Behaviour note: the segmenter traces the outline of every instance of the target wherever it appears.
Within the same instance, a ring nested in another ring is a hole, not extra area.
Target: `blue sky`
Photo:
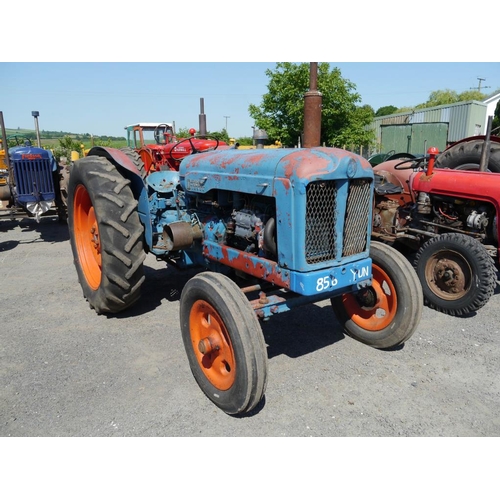
[[[450,9],[448,3],[423,0],[409,13],[399,12],[389,0],[354,6],[344,2],[327,11],[315,4],[294,6],[255,0],[249,6],[221,0],[214,5],[195,0],[181,6],[121,3],[88,0],[83,4],[64,5],[63,16],[59,2],[47,0],[22,11],[12,2],[3,6],[2,19],[17,19],[2,25],[3,49],[0,53],[0,106],[7,128],[35,128],[31,112],[39,110],[39,129],[116,136],[124,135],[124,127],[138,121],[175,122],[176,128],[199,128],[200,98],[203,98],[208,130],[217,131],[227,126],[230,137],[251,136],[253,122],[248,113],[249,104],[259,105],[267,87],[266,68],[274,69],[277,61],[331,61],[331,67],[338,67],[343,77],[353,83],[361,97],[359,104],[370,104],[375,110],[384,105],[410,106],[425,102],[433,90],[449,89],[461,92],[478,86],[480,77],[485,93],[500,89],[500,59],[496,31],[496,18],[487,15],[498,11],[497,0],[483,0],[480,13],[468,17],[461,9]]]
[[[230,137],[251,136],[253,122],[248,113],[249,104],[259,105],[267,87],[266,69],[275,69],[276,62],[258,62],[155,62],[149,63],[105,62],[0,62],[0,109],[3,113],[6,128],[35,128],[31,111],[36,110],[40,112],[39,129],[116,136],[124,135],[124,127],[137,121],[160,122],[175,122],[176,127],[199,128],[200,98],[203,98],[208,130],[215,131],[227,127]],[[500,88],[500,62],[473,63],[467,62],[442,63],[332,62],[329,66],[339,68],[343,77],[353,82],[362,99],[359,104],[370,104],[375,110],[384,105],[410,106],[425,102],[433,90],[451,89],[459,92],[478,87],[480,77],[483,92],[490,93]]]

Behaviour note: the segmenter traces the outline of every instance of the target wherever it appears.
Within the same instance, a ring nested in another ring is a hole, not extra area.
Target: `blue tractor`
[[[21,135],[14,135],[6,136],[2,112],[0,112],[0,123],[2,131],[2,139],[0,143],[0,218],[12,218],[29,216],[35,218],[39,222],[42,216],[50,213],[58,215],[60,221],[66,221],[66,210],[61,198],[59,180],[59,167],[53,155],[50,151],[32,145],[31,140]]]
[[[200,388],[211,401],[228,414],[248,413],[262,400],[267,382],[267,353],[260,322],[301,305],[329,299],[336,316],[348,335],[375,348],[390,348],[403,343],[413,334],[420,320],[423,304],[422,289],[415,272],[406,259],[390,246],[371,241],[374,176],[372,166],[361,157],[340,149],[323,147],[242,150],[226,149],[189,155],[181,161],[178,171],[163,170],[147,173],[138,154],[134,150],[98,147],[71,166],[68,187],[68,220],[71,245],[78,278],[90,307],[100,314],[115,314],[128,308],[139,300],[145,277],[143,264],[148,253],[179,269],[199,268],[200,272],[186,282],[180,297],[180,326],[189,365]]]

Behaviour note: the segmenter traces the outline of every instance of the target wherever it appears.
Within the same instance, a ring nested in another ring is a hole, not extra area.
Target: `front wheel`
[[[146,255],[143,249],[143,228],[137,212],[137,202],[133,196],[129,180],[123,177],[107,159],[94,156],[88,156],[72,164],[68,186],[68,223],[74,262],[83,292],[91,307],[98,313],[116,313],[129,307],[139,299],[141,287],[145,279],[143,265]]]
[[[445,233],[432,238],[425,243],[416,254],[415,268],[422,285],[425,304],[433,309],[452,316],[462,316],[478,310],[486,304],[494,292],[497,274],[494,261],[480,242],[469,236],[456,233]]]
[[[401,254],[391,247],[383,243],[372,241],[370,251],[373,278],[371,286],[354,293],[340,295],[331,299],[333,309],[338,319],[342,322],[345,332],[351,337],[361,342],[376,348],[389,348],[404,343],[414,332],[420,321],[423,308],[423,300],[422,289],[415,272],[408,260]]]
[[[203,272],[190,279],[182,291],[180,302],[180,318],[182,337],[192,373],[200,388],[213,403],[228,414],[239,414],[251,411],[260,401],[264,394],[267,382],[267,354],[265,342],[258,319],[246,297],[238,286],[226,276],[211,272]]]

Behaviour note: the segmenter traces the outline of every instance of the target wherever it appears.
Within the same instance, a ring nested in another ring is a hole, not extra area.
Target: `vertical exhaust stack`
[[[37,144],[40,149],[41,147],[41,142],[39,129],[38,120],[39,112],[37,111],[32,111],[32,115],[34,118],[35,127],[37,139]]]
[[[199,134],[201,138],[205,139],[207,134],[206,121],[206,116],[204,113],[204,98],[200,98],[200,105],[199,126]]]
[[[308,148],[320,146],[321,134],[321,119],[322,95],[317,89],[317,63],[310,62],[310,86],[309,90],[304,97],[304,126],[303,147]]]

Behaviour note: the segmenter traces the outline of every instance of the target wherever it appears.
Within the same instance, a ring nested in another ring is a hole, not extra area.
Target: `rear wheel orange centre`
[[[100,286],[102,272],[101,247],[98,225],[94,209],[88,192],[84,186],[80,185],[75,189],[74,202],[74,228],[75,240],[79,261],[87,282],[90,287],[95,290]]]
[[[346,294],[343,298],[343,303],[347,313],[357,325],[366,330],[371,331],[376,331],[381,330],[389,326],[394,319],[397,311],[397,298],[396,291],[391,279],[385,271],[373,263],[372,268],[373,277],[371,287],[363,290],[355,294]]]
[[[231,341],[226,326],[217,312],[209,303],[203,300],[198,300],[193,304],[190,314],[190,332],[193,349],[201,369],[211,384],[219,390],[227,390],[233,385],[236,375],[236,368],[234,352]]]

